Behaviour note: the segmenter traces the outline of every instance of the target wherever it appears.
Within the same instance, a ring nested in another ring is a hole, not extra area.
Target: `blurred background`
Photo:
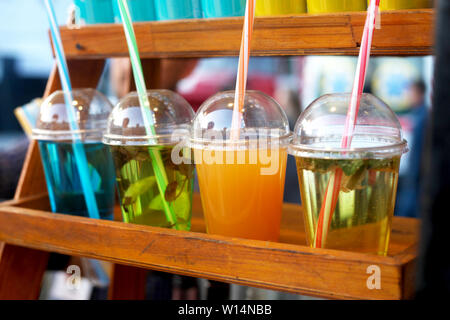
[[[27,148],[28,139],[14,112],[17,107],[29,106],[16,113],[21,117],[32,118],[33,107],[39,104],[39,98],[43,93],[53,62],[43,1],[39,0],[0,0],[0,100],[2,111],[0,119],[0,199],[9,199],[13,196]],[[371,92],[386,102],[399,116],[410,151],[402,160],[395,212],[398,216],[419,217],[419,193],[422,187],[421,180],[422,151],[432,92],[433,57],[397,58],[371,58],[365,92]],[[356,57],[255,57],[250,60],[248,88],[262,91],[275,98],[287,113],[292,130],[300,113],[313,101],[323,94],[338,92],[350,92],[356,66]],[[211,58],[185,61],[166,60],[164,73],[170,74],[165,87],[176,90],[188,100],[195,110],[210,96],[217,92],[234,88],[238,58]],[[154,273],[149,282],[149,292],[153,292],[153,297],[165,298],[169,297],[199,298],[214,297],[255,298],[284,297],[280,294],[250,289],[245,291],[217,283],[208,283]],[[113,59],[108,61],[99,88],[114,103],[125,94],[123,83],[124,76],[129,70],[129,61],[125,59]],[[294,158],[289,157],[286,177],[285,202],[301,203]],[[103,288],[107,287],[107,267],[92,261],[87,268],[91,270],[91,284],[86,286]],[[59,23],[64,24],[69,21],[72,0],[59,0],[54,2]],[[49,274],[44,287],[47,291],[42,298],[65,298],[58,290],[49,289],[56,280],[55,274]],[[89,289],[83,298],[96,297]],[[61,268],[61,263],[55,258],[55,269]],[[104,298],[105,294],[98,294],[97,298]],[[207,287],[213,291],[205,293]],[[289,298],[297,297],[285,295]]]

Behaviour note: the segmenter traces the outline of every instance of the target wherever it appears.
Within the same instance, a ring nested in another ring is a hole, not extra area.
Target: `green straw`
[[[144,79],[141,62],[139,55],[137,44],[128,6],[126,0],[117,0],[126,38],[134,77],[145,127],[146,133],[149,136],[156,136],[156,134],[154,126],[153,115],[151,111]],[[173,207],[171,203],[165,200],[165,192],[168,185],[168,181],[161,156],[158,150],[154,150],[149,148],[153,169],[163,204],[165,214],[167,220],[170,224],[175,226],[175,229],[179,229]]]

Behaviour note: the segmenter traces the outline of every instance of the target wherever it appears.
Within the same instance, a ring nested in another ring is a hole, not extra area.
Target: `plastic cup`
[[[395,202],[400,160],[402,154],[407,151],[407,142],[403,140],[401,126],[396,116],[388,106],[373,95],[367,94],[362,95],[357,121],[350,149],[341,149],[341,140],[343,133],[351,94],[335,94],[324,96],[313,102],[300,116],[295,127],[293,140],[290,146],[290,152],[296,159],[307,239],[308,243],[313,247],[318,228],[317,224],[329,181],[339,169],[343,173],[334,211],[331,216],[324,248],[353,251],[383,255],[387,255],[392,219]]]
[[[383,10],[389,10],[406,9],[410,9],[429,8],[433,7],[433,1],[431,0],[383,0],[381,1],[380,2],[380,9]],[[368,0],[368,5],[370,2],[370,0]]]
[[[194,166],[191,161],[190,152],[184,145],[185,138],[189,136],[189,128],[194,114],[191,107],[186,100],[176,93],[168,90],[148,90],[147,94],[154,117],[155,135],[147,135],[137,93],[133,92],[124,97],[113,110],[108,121],[108,127],[102,141],[109,146],[114,159],[119,197],[124,221],[130,223],[169,228],[175,227],[166,217],[163,205],[163,199],[170,203],[176,215],[178,229],[185,230],[190,230],[192,204],[193,172]],[[150,150],[159,151],[164,165],[163,170],[167,178],[167,188],[164,195],[160,194],[150,154]]]
[[[128,0],[127,2],[130,12],[133,23],[134,22],[155,21],[156,19],[156,13],[154,0]],[[119,8],[117,0],[112,0],[113,6],[114,20],[117,24],[122,22]]]
[[[287,0],[283,1],[275,0],[257,0],[256,5],[256,16],[265,16],[280,15],[297,14],[306,13],[306,0]]]
[[[76,23],[80,25],[91,24],[114,23],[114,19],[113,6],[111,0],[74,0],[75,10],[75,17]]]
[[[155,0],[156,15],[158,20],[166,20],[185,19],[202,18],[202,12],[200,0]]]
[[[205,18],[233,17],[236,16],[245,16],[245,10],[246,0],[202,0],[201,4],[202,4],[203,13]]]
[[[52,212],[56,212],[88,217],[88,213],[84,198],[83,191],[72,146],[73,142],[72,132],[69,125],[63,91],[56,91],[45,100],[41,106],[36,127],[33,131],[33,139],[38,140],[41,158],[43,165]],[[112,219],[114,206],[115,194],[114,185],[115,181],[113,161],[108,149],[101,142],[103,133],[107,124],[107,118],[112,109],[112,105],[106,97],[94,89],[75,89],[73,93],[74,107],[79,118],[78,126],[88,163],[90,180],[94,191],[101,219]]]
[[[325,13],[334,12],[357,11],[365,11],[367,8],[366,4],[366,0],[338,0],[340,1],[332,0],[307,0],[308,13]]]
[[[213,96],[203,103],[195,116],[191,131],[191,140],[198,177],[204,214],[208,233],[250,239],[275,241],[279,239],[288,144],[291,136],[287,117],[281,107],[275,100],[259,91],[246,91],[239,139],[230,140],[235,91],[226,91]]]

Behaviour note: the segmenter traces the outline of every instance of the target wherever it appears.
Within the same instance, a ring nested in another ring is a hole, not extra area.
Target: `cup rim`
[[[259,139],[240,139],[235,141],[230,139],[216,140],[209,139],[195,138],[190,137],[188,140],[188,144],[190,148],[197,149],[203,149],[226,150],[236,150],[258,148],[259,150]],[[289,132],[280,136],[266,136],[266,141],[271,145],[282,147],[288,147],[289,143],[290,143],[293,136],[293,132]]]
[[[400,156],[409,151],[406,140],[404,139],[401,141],[380,146],[370,147],[333,148],[315,147],[311,145],[303,144],[295,144],[291,143],[288,150],[291,155],[298,157],[321,158],[336,158],[340,159],[359,158],[385,158],[391,156]]]
[[[140,146],[148,146],[167,145],[171,145],[176,144],[186,139],[186,135],[180,133],[176,134],[161,134],[137,136],[125,136],[118,134],[112,134],[108,133],[103,135],[102,142],[107,145],[118,146],[129,146],[133,145]]]
[[[85,135],[89,135],[89,140],[95,140],[92,138],[97,137],[95,134],[98,134],[98,141],[101,141],[101,137],[104,130],[100,128],[98,129],[89,129],[67,130],[55,130],[41,129],[33,128],[32,131],[32,137],[34,140],[43,141],[52,140],[56,141],[63,140],[78,140],[74,137],[79,136],[79,140],[84,140],[82,136]]]

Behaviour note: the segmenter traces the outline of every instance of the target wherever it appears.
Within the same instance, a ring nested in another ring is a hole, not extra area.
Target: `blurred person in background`
[[[399,178],[399,183],[396,207],[395,213],[399,216],[410,217],[419,217],[419,205],[421,185],[420,173],[422,158],[424,140],[428,116],[428,109],[425,102],[426,84],[421,80],[412,83],[408,91],[410,100],[410,110],[405,116],[408,121],[412,134],[408,143],[410,150],[407,159],[407,173]]]

